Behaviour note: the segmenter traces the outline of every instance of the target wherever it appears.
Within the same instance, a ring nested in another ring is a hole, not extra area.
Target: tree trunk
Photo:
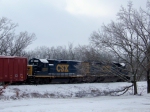
[[[133,82],[134,90],[134,95],[138,94],[137,93],[137,82],[135,81]]]
[[[150,93],[150,78],[149,69],[147,72],[147,93]]]
[[[134,75],[133,80],[134,91],[134,95],[136,95],[138,93],[137,90],[137,86],[136,75]]]

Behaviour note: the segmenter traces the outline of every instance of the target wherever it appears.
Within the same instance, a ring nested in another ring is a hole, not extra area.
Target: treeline
[[[26,52],[25,56],[29,59],[33,58],[33,57],[37,58],[50,59],[57,59],[68,60],[72,60],[89,61],[99,61],[110,60],[114,60],[112,54],[109,53],[109,52],[102,50],[97,49],[89,45],[85,46],[75,46],[75,48],[71,42],[68,46],[49,47],[44,46],[40,47],[37,48],[31,51]]]

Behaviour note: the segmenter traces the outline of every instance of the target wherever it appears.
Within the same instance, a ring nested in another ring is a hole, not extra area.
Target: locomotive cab
[[[28,73],[30,75],[44,75],[48,73],[48,61],[45,59],[38,59],[34,58],[30,60],[29,61],[28,70],[29,68]]]

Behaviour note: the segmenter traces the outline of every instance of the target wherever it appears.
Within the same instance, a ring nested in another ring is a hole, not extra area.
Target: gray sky
[[[87,45],[89,42],[89,38],[91,34],[93,31],[97,31],[103,23],[108,23],[112,20],[115,20],[117,12],[118,12],[121,6],[122,5],[126,7],[129,0],[0,0],[0,17],[6,17],[10,19],[15,23],[18,23],[19,25],[17,28],[17,32],[23,31],[27,31],[30,33],[35,33],[37,38],[28,48],[29,49],[33,49],[37,47],[38,46],[50,46],[48,47],[57,46],[68,46],[68,43],[73,43],[74,46],[79,45]],[[146,7],[146,1],[148,0],[132,0],[135,7]]]

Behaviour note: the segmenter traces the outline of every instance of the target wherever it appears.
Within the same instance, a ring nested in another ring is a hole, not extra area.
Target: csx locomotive
[[[108,64],[104,63],[97,62],[95,63],[84,62],[72,60],[65,60],[47,59],[38,59],[34,58],[30,60],[29,59],[28,72],[28,76],[27,81],[31,83],[32,82],[36,83],[37,84],[41,83],[59,82],[65,83],[84,82],[109,82],[124,81],[128,81],[129,79],[127,72],[124,65],[123,64],[115,63]]]
[[[129,81],[128,73],[126,70],[125,65],[117,63],[112,63],[92,62],[93,63],[79,61],[73,60],[67,60],[47,59],[40,59],[34,58],[29,60],[28,65],[27,64],[27,59],[22,57],[12,57],[0,56],[0,82],[15,82],[35,84],[41,84],[58,83],[69,83],[88,82],[108,82],[125,81]]]
[[[53,81],[58,82],[72,82],[76,80],[78,80],[84,77],[82,76],[84,75],[78,74],[77,75],[77,70],[76,66],[80,63],[81,63],[80,61],[68,60],[64,60],[48,59],[38,59],[34,58],[29,60],[29,64],[27,68],[28,68],[28,75],[27,82],[44,83],[49,83]]]

